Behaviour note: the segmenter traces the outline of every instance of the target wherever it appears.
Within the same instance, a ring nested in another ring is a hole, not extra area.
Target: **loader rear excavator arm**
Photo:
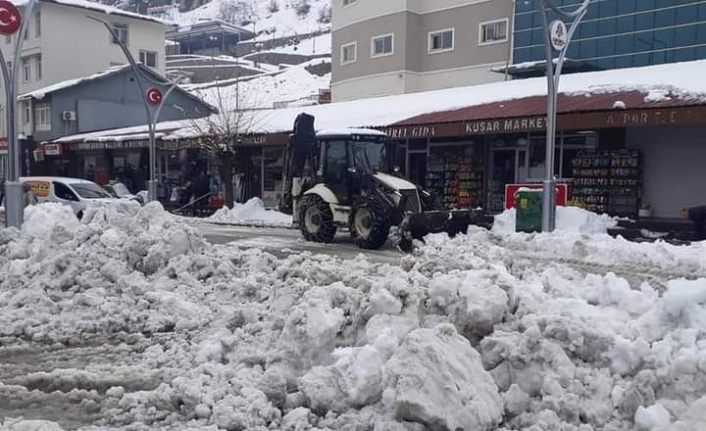
[[[318,167],[319,148],[314,125],[314,117],[305,113],[298,115],[295,121],[293,131],[286,149],[284,164],[284,189],[280,204],[280,211],[289,214],[293,214],[293,199],[295,195],[293,188],[295,184],[294,178],[301,179],[306,188],[306,179],[313,180],[316,175]],[[300,190],[299,192],[303,193],[306,190]]]

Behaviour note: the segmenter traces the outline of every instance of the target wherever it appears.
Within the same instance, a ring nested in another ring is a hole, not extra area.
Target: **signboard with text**
[[[516,193],[522,189],[542,190],[544,184],[538,183],[526,183],[524,184],[507,184],[505,187],[505,209],[511,209],[516,207]],[[568,184],[557,184],[557,206],[566,206],[568,202]]]

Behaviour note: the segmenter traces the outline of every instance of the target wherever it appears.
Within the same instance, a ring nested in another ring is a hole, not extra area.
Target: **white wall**
[[[706,127],[646,127],[627,130],[627,147],[641,151],[643,158],[643,202],[649,203],[653,209],[653,216],[663,218],[678,218],[680,208],[706,205]]]
[[[436,90],[454,87],[460,87],[504,80],[503,74],[492,72],[491,68],[498,66],[504,66],[504,62],[490,65],[471,66],[462,68],[420,73],[405,71],[398,71],[365,76],[332,83],[333,102],[338,102],[366,98],[390,95]]]

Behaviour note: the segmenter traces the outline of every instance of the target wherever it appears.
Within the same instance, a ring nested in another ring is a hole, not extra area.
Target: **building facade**
[[[575,70],[600,70],[634,67],[706,59],[706,0],[604,0],[592,4],[577,31],[566,55]],[[538,1],[517,1],[515,13],[513,59],[514,65],[532,62],[542,62],[545,58],[541,16],[538,10]],[[542,68],[525,68],[517,68],[516,76],[522,77],[543,74]],[[581,0],[562,0],[561,4],[570,9],[576,9]]]
[[[506,65],[511,54],[509,33],[512,26],[513,0],[333,0],[333,40],[332,93],[333,101],[343,101],[361,98],[426,91],[502,80],[503,76],[490,70]]]
[[[88,2],[71,2],[64,3],[60,0],[41,0],[35,7],[34,16],[30,18],[28,30],[24,36],[0,37],[0,47],[7,62],[12,63],[16,37],[25,37],[18,69],[18,95],[61,82],[90,75],[127,62],[120,48],[101,23],[88,19],[92,17],[110,22],[129,48],[134,58],[161,74],[165,69],[165,33],[168,27],[159,20]],[[31,136],[36,119],[30,105],[26,102],[18,105],[17,128],[19,134]],[[0,148],[0,178],[4,177],[6,164],[4,155],[7,151]],[[6,136],[4,110],[0,109],[0,136]]]

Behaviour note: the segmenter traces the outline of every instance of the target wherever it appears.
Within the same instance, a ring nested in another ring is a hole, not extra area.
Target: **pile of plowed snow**
[[[566,265],[519,265],[516,248],[523,244],[523,259],[545,247],[567,258],[594,260],[596,254],[624,251],[620,262],[650,266],[657,257],[668,271],[684,270],[681,259],[689,253],[688,268],[695,274],[706,274],[705,246],[678,247],[662,244],[630,245],[603,235],[560,234],[504,237],[478,228],[452,240],[443,235],[431,236],[417,256],[403,257],[398,265],[377,264],[363,257],[348,261],[305,253],[280,259],[261,251],[208,245],[183,222],[165,213],[157,203],[141,207],[125,204],[90,211],[80,223],[62,206],[31,207],[24,231],[0,230],[0,336],[57,343],[96,333],[159,333],[175,342],[154,344],[143,361],[145,372],[167,366],[178,371],[156,389],[130,392],[118,386],[108,389],[95,426],[88,429],[319,430],[363,429],[386,430],[448,430],[677,431],[706,429],[706,280],[667,279],[663,295],[647,282],[635,286],[614,274],[592,275]],[[3,429],[22,430],[38,424],[7,417]],[[57,424],[43,423],[49,430],[61,429]],[[11,388],[0,384],[0,395]]]
[[[209,218],[210,221],[221,223],[241,224],[263,226],[289,227],[292,226],[292,216],[273,210],[266,209],[263,201],[259,198],[255,197],[242,204],[236,202],[233,208],[230,209],[226,207],[220,209]]]

